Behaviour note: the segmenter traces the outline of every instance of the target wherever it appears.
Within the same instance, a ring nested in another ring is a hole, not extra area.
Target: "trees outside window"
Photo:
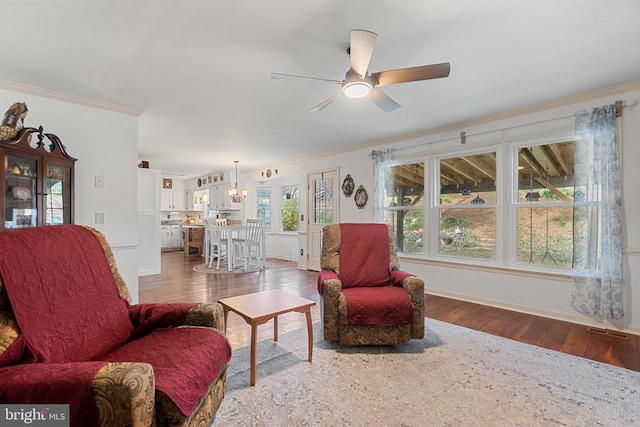
[[[299,202],[299,185],[291,185],[281,187],[281,209],[282,231],[287,231],[294,232],[298,230]]]

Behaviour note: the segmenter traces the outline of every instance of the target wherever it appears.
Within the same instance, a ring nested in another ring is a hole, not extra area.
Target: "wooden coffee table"
[[[308,361],[312,362],[313,340],[312,322],[310,309],[316,302],[279,290],[269,290],[261,292],[243,295],[217,300],[223,306],[225,333],[229,311],[236,313],[244,319],[251,327],[250,370],[250,382],[252,386],[256,384],[256,363],[257,329],[258,325],[263,324],[274,318],[274,341],[278,341],[278,325],[277,316],[289,312],[300,312],[306,314],[308,337]]]

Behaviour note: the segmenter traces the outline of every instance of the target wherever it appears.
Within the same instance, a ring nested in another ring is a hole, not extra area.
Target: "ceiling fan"
[[[369,63],[373,52],[377,34],[366,30],[351,29],[350,47],[348,51],[350,55],[350,68],[347,72],[344,80],[334,80],[278,73],[271,73],[271,79],[303,79],[325,81],[338,84],[342,86],[342,91],[308,110],[314,112],[321,111],[343,94],[351,98],[357,98],[366,97],[387,113],[399,108],[399,104],[382,91],[379,87],[394,84],[425,80],[448,77],[450,72],[450,66],[449,62],[370,73],[368,71]]]

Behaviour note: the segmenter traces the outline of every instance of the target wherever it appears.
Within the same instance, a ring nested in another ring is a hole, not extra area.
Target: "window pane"
[[[518,235],[517,239],[518,253],[518,263],[523,264],[549,266],[565,268],[571,268],[573,261],[573,207],[527,208],[517,208],[518,220]]]
[[[424,252],[423,248],[424,244],[423,210],[391,210],[385,212],[385,223],[391,226],[396,233],[396,238],[399,252],[420,254]]]
[[[385,193],[384,202],[386,223],[392,227],[395,232],[399,252],[414,253],[419,254],[423,253],[424,235],[424,209],[425,203],[424,184],[425,170],[423,161],[389,167],[385,171]]]
[[[333,178],[325,178],[323,179],[318,179],[313,181],[313,189],[314,193],[313,202],[313,218],[314,224],[333,224],[333,205],[332,200]]]
[[[266,187],[262,187],[257,189],[257,218],[263,220],[265,231],[271,231],[270,223],[271,215],[271,188]]]
[[[282,187],[281,209],[282,227],[282,231],[297,231],[298,229],[299,196],[299,186],[295,185],[296,186],[288,186]]]
[[[518,202],[573,202],[574,194],[574,142],[563,142],[520,148],[518,152]]]
[[[473,208],[471,209],[440,209],[440,216],[439,255],[454,256],[474,259],[495,260],[495,243],[496,231],[495,208]]]
[[[517,234],[517,263],[535,266],[548,266],[569,269],[573,266],[574,211],[572,203],[579,198],[583,199],[582,193],[574,189],[574,155],[575,143],[571,141],[519,148],[518,153],[518,180],[517,203],[531,205],[517,208],[518,227]],[[546,203],[543,207],[533,207],[538,203]]]
[[[419,203],[422,204],[424,199],[424,163],[420,162],[390,167],[386,172],[385,181],[385,194],[384,207],[413,206]]]
[[[442,159],[440,161],[440,204],[496,204],[496,152],[487,153]]]

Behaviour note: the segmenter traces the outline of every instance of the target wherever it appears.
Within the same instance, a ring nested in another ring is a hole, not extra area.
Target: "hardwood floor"
[[[640,371],[639,337],[631,334],[627,340],[590,332],[586,326],[485,306],[427,294],[425,303],[427,317],[515,340],[633,370]],[[317,273],[298,269],[296,262],[270,259],[276,266],[260,273],[233,275],[221,275],[196,272],[192,268],[203,261],[198,257],[184,257],[182,252],[164,252],[162,256],[162,273],[158,275],[144,276],[139,279],[139,302],[215,302],[221,298],[272,289],[281,289],[318,302],[317,285]],[[249,343],[250,327],[237,315],[230,313],[227,328],[227,336],[234,349]],[[299,313],[289,313],[280,317],[278,326],[281,333],[304,327],[306,323],[304,315]],[[272,326],[270,322],[259,327],[259,340],[272,338]],[[320,321],[319,305],[311,308],[313,321]]]

